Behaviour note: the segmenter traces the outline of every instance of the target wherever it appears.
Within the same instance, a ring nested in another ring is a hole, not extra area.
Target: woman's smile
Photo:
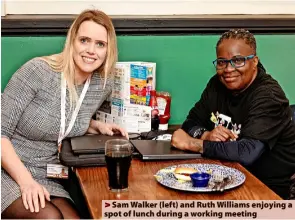
[[[97,59],[85,56],[82,56],[83,61],[87,64],[93,64]]]

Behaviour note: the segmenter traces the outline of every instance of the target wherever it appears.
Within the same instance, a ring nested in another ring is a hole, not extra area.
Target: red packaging
[[[157,101],[159,113],[160,121],[159,130],[168,130],[168,122],[170,118],[170,114],[171,98],[170,94],[168,92],[164,92],[160,91],[162,92],[157,92]]]

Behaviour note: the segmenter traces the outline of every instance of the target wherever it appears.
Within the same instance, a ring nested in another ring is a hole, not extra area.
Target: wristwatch
[[[201,137],[206,130],[207,132],[207,129],[203,128],[199,128],[194,131],[196,132],[194,132],[192,137],[195,138],[199,138],[197,139],[201,138]]]

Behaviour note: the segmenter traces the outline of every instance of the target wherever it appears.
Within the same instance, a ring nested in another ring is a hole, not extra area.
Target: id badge
[[[47,164],[47,178],[55,178],[64,179],[68,179],[68,167],[64,166],[60,164]]]

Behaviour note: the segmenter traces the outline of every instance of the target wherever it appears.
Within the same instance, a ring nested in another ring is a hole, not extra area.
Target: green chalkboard
[[[169,91],[172,96],[172,117],[169,124],[178,124],[182,123],[191,107],[199,98],[207,82],[214,73],[212,62],[215,58],[215,45],[218,39],[217,35],[192,35],[188,36],[118,36],[119,58],[120,61],[148,61],[157,63],[156,80],[157,86],[157,90]],[[258,55],[268,71],[273,77],[279,81],[291,103],[295,103],[295,74],[293,65],[295,62],[295,35],[256,35],[258,50]],[[1,78],[2,92],[12,74],[24,63],[28,60],[34,57],[56,53],[62,50],[65,37],[1,37],[2,46],[1,51]]]

